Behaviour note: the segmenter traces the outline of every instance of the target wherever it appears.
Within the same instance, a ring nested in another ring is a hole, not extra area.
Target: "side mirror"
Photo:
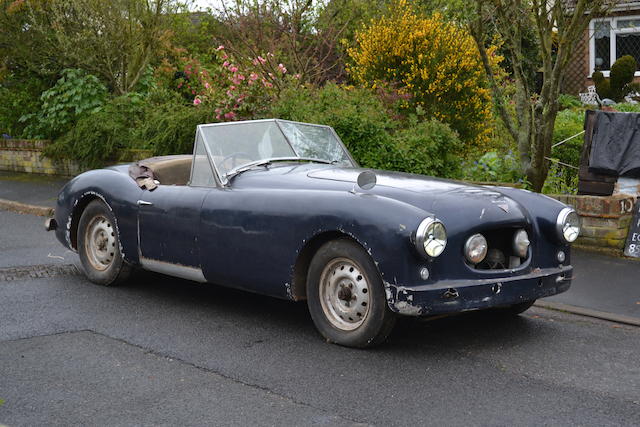
[[[357,186],[363,190],[370,190],[374,188],[377,182],[376,174],[372,171],[363,171],[358,175],[357,180]]]

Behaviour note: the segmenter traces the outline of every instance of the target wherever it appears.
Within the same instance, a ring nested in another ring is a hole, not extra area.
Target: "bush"
[[[372,21],[368,27],[357,33],[357,46],[348,50],[353,64],[348,68],[352,78],[365,86],[376,87],[388,83],[397,85],[399,89],[410,95],[406,105],[418,113],[424,113],[450,125],[465,143],[482,144],[487,141],[492,118],[490,93],[486,86],[482,64],[472,37],[462,27],[446,21],[438,14],[424,18],[405,0],[399,0],[392,5],[387,15]],[[491,48],[492,57],[496,63],[499,59],[495,53],[495,48]]]
[[[596,88],[596,91],[600,99],[611,98],[611,93],[610,84],[608,80],[604,76],[604,74],[600,71],[595,71],[592,75],[592,79]]]
[[[640,113],[640,104],[623,103],[619,103],[614,106],[615,110],[622,112],[629,112]]]
[[[286,89],[281,95],[272,110],[272,115],[277,118],[328,125],[334,128],[356,160],[364,167],[388,169],[393,165],[388,163],[390,148],[390,139],[388,131],[393,125],[385,111],[384,106],[370,90],[339,86],[330,82],[322,88],[303,87]]]
[[[55,141],[46,154],[55,158],[72,158],[78,160],[82,166],[90,168],[102,167],[107,163],[117,161],[118,153],[126,149],[150,149],[157,155],[192,153],[196,126],[211,121],[210,112],[185,103],[180,95],[167,90],[154,90],[147,96],[134,93],[112,99],[99,111],[83,116],[71,130]]]
[[[434,119],[419,123],[414,121],[408,128],[399,130],[392,136],[393,158],[389,159],[388,164],[395,170],[426,175],[453,178],[459,178],[461,174],[460,159],[457,154],[462,145],[456,132],[452,130],[449,126]]]
[[[405,123],[390,120],[383,104],[371,90],[340,86],[331,83],[322,88],[300,87],[287,89],[272,109],[273,116],[285,119],[329,125],[334,128],[356,160],[364,168],[385,169],[447,177],[459,177],[459,160],[455,155],[460,148],[461,143],[456,133],[446,125],[434,119],[422,122],[414,118]]]
[[[468,180],[483,182],[525,183],[524,177],[520,169],[518,160],[510,151],[506,153],[501,153],[494,151],[490,151],[485,154],[475,161],[469,162],[464,169],[464,178]]]
[[[103,167],[106,162],[115,160],[117,153],[121,150],[128,148],[145,148],[137,146],[134,137],[134,130],[139,124],[142,118],[143,102],[138,96],[122,96],[109,101],[101,110],[85,115],[79,119],[74,127],[56,141],[46,150],[45,155],[54,158],[72,158],[79,162],[81,166],[89,168]]]
[[[623,101],[629,90],[628,86],[633,80],[637,65],[635,58],[629,55],[624,55],[615,61],[611,67],[610,78],[610,93],[612,98],[617,102]]]
[[[37,113],[40,107],[39,95],[48,88],[47,84],[34,76],[29,75],[27,76],[11,76],[3,80],[0,77],[0,134],[6,134],[14,138],[18,138],[25,137],[24,130],[27,124],[19,121],[20,117],[25,115]]]
[[[549,174],[543,192],[554,193],[575,193],[577,190],[577,170],[569,167],[558,164],[557,161],[577,167],[579,167],[582,147],[584,140],[584,135],[580,135],[552,149],[550,157],[553,159]],[[564,110],[559,112],[555,122],[553,138],[553,144],[560,142],[583,131],[585,112],[580,110]]]
[[[24,132],[28,138],[55,138],[69,130],[80,116],[86,113],[99,111],[107,96],[107,89],[98,78],[79,69],[66,69],[62,71],[62,76],[53,87],[43,92],[40,98],[42,103],[40,110],[37,114],[28,114],[21,117],[20,122],[28,123]]]
[[[152,149],[155,155],[184,154],[192,154],[195,137],[196,125],[214,122],[211,112],[205,109],[178,103],[166,103],[147,109],[143,122],[137,130],[135,136],[139,146]]]
[[[581,101],[578,97],[566,94],[561,94],[558,99],[559,108],[560,110],[571,109],[578,109],[584,107]]]

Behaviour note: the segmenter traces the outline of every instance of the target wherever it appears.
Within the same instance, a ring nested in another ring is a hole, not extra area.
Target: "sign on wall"
[[[624,253],[626,256],[635,257],[640,257],[640,200],[635,204],[632,222],[629,229],[629,233],[626,241]]]

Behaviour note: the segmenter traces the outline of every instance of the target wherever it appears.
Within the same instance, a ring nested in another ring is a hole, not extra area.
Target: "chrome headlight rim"
[[[447,241],[447,232],[443,222],[434,217],[427,217],[419,225],[416,231],[416,235],[415,244],[416,248],[421,255],[428,258],[435,258],[441,255],[446,247]],[[437,252],[432,252],[431,255],[427,249],[427,245],[431,239],[433,242],[433,233],[430,233],[435,227],[442,227],[442,231],[444,232],[444,239],[438,239],[440,244],[437,247]]]
[[[527,230],[522,228],[515,231],[513,239],[512,248],[515,254],[516,255],[521,258],[526,258],[528,254],[531,243],[529,237]],[[520,244],[525,242],[526,240],[526,247],[523,247],[524,250],[519,250],[521,249]],[[519,242],[519,238],[524,234],[524,241]]]
[[[465,241],[464,250],[464,254],[467,261],[473,265],[476,265],[482,262],[486,257],[488,253],[488,243],[485,236],[480,233],[476,233],[471,236]],[[472,243],[477,239],[482,239],[484,246],[484,251],[481,258],[477,261],[471,257],[470,252]]]
[[[580,233],[581,229],[580,219],[575,209],[568,207],[562,209],[558,215],[556,222],[556,231],[559,238],[562,243],[569,244],[574,242],[578,237]],[[575,215],[578,221],[577,230],[573,235],[572,233],[573,238],[567,238],[565,234],[565,227],[569,218],[572,214]]]

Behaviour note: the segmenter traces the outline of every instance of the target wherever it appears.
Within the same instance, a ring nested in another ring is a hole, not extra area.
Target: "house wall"
[[[574,50],[574,54],[565,72],[562,85],[562,93],[576,95],[581,92],[586,92],[586,87],[594,84],[592,79],[589,77],[592,71],[590,68],[590,59],[589,54],[590,36],[589,29],[585,29],[583,36],[577,44]],[[610,13],[608,17],[627,16],[640,16],[640,9],[631,9],[625,11]],[[640,82],[640,76],[634,78],[634,82]]]

